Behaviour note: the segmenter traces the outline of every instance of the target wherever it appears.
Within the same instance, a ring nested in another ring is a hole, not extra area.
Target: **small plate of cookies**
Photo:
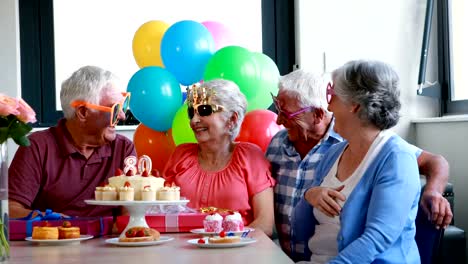
[[[174,240],[174,238],[172,237],[164,236],[160,236],[158,240],[145,241],[127,242],[119,241],[119,238],[111,238],[104,241],[108,244],[116,245],[117,246],[132,247],[149,246],[156,245],[168,242]]]
[[[187,241],[190,244],[197,246],[201,248],[229,248],[247,246],[245,245],[251,244],[256,242],[256,239],[247,237],[233,236],[228,236],[222,237],[217,236],[213,237],[208,237],[197,239],[191,239]]]
[[[80,228],[71,224],[70,221],[64,221],[61,226],[52,226],[48,221],[42,222],[42,226],[33,226],[32,237],[26,237],[25,240],[38,243],[56,245],[56,244],[79,243],[80,241],[87,240],[94,237],[91,235],[80,235]]]
[[[112,245],[132,247],[133,246],[147,246],[156,245],[171,241],[175,238],[171,237],[165,236],[160,236],[160,232],[155,229],[147,227],[139,226],[134,226],[125,230],[118,238],[114,238],[108,239],[105,242]]]
[[[31,237],[26,237],[25,240],[28,241],[36,243],[52,245],[56,245],[74,243],[78,243],[84,240],[87,240],[93,238],[93,236],[91,235],[79,235],[81,236],[77,238],[61,239],[34,239]]]

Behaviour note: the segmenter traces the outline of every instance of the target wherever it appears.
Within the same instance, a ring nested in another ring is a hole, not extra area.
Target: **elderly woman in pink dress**
[[[270,173],[270,165],[259,147],[250,143],[234,141],[237,136],[246,111],[247,103],[245,97],[240,91],[237,85],[231,81],[219,79],[205,82],[200,86],[194,86],[187,92],[188,115],[190,119],[190,125],[198,143],[189,143],[178,145],[166,166],[164,173],[167,182],[171,182],[180,187],[181,195],[190,200],[189,207],[196,208],[213,207],[239,211],[242,216],[245,224],[263,231],[271,236],[274,223],[273,208],[273,187],[275,182]]]

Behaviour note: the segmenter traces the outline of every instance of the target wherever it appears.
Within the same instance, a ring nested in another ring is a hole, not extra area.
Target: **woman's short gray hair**
[[[396,125],[400,117],[399,112],[401,105],[399,98],[400,93],[399,88],[399,78],[397,74],[391,66],[383,62],[375,61],[358,60],[349,62],[332,72],[332,77],[334,84],[334,90],[337,95],[345,101],[357,103],[361,106],[358,113],[360,119],[364,121],[372,124],[382,130],[390,128]]]
[[[110,72],[95,66],[84,66],[76,71],[66,80],[62,84],[60,95],[61,104],[65,118],[70,119],[74,117],[75,109],[69,105],[72,101],[79,100],[85,101],[94,104],[99,104],[101,97],[101,91],[105,88],[111,87],[118,78]]]
[[[210,89],[214,92],[213,101],[217,104],[222,105],[224,108],[223,114],[227,119],[231,117],[233,112],[237,113],[238,117],[237,121],[234,125],[230,132],[232,141],[238,136],[242,122],[244,118],[246,112],[247,106],[247,101],[245,96],[240,90],[237,84],[229,80],[219,79],[214,79],[216,80],[207,81],[201,84],[201,87],[206,87],[204,88]]]
[[[324,78],[320,75],[310,72],[299,69],[281,77],[279,83],[278,87],[280,92],[284,92],[293,97],[297,99],[301,107],[306,107],[311,106],[324,109],[326,111],[328,105],[326,99],[326,89],[325,82]]]

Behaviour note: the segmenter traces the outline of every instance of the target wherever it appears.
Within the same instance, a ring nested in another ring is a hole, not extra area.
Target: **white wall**
[[[344,63],[353,59],[375,59],[384,61],[394,66],[400,77],[401,81],[402,118],[395,130],[399,135],[414,143],[414,133],[410,125],[410,120],[415,117],[428,117],[437,116],[439,109],[437,100],[416,95],[418,73],[426,6],[426,0],[355,0],[351,1],[341,0],[296,0],[299,25],[298,27],[299,37],[297,44],[299,49],[297,61],[301,68],[322,72],[325,68],[326,72],[330,72]],[[437,71],[433,62],[436,57],[436,31],[434,25],[427,76],[427,80],[434,80]]]
[[[20,95],[20,86],[21,82],[20,77],[20,66],[19,62],[20,58],[19,33],[18,12],[18,5],[17,0],[2,0],[0,3],[0,33],[1,37],[0,46],[0,92],[12,96]]]

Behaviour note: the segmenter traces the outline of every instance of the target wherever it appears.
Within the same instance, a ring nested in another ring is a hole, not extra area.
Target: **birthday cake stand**
[[[112,206],[124,206],[128,211],[130,216],[128,224],[120,235],[120,237],[125,236],[125,233],[129,228],[137,226],[145,227],[149,227],[147,223],[145,218],[145,214],[149,207],[153,206],[180,205],[185,206],[190,200],[184,200],[162,201],[163,200],[155,201],[114,201],[92,200],[85,200],[86,203],[91,205]]]

